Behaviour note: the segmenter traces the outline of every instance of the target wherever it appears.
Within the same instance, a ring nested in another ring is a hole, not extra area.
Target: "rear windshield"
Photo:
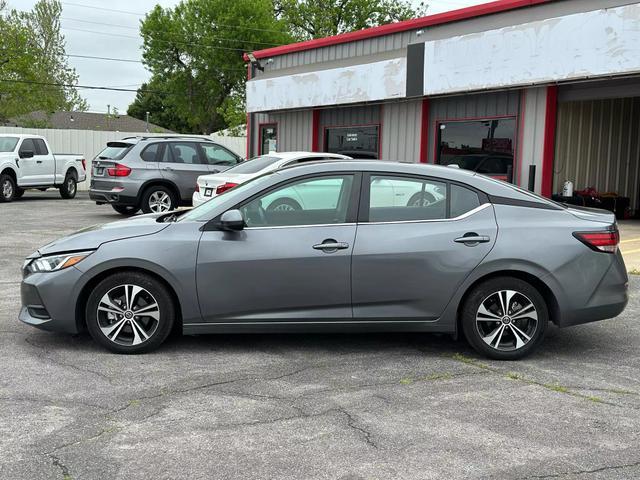
[[[266,155],[262,155],[243,162],[234,167],[225,171],[225,174],[249,174],[256,173],[278,161],[283,159],[280,157]]]
[[[0,137],[0,152],[12,152],[15,148],[18,142],[19,138],[17,137]]]
[[[102,151],[97,155],[96,159],[113,160],[121,160],[134,145],[121,143],[119,144],[110,144]]]

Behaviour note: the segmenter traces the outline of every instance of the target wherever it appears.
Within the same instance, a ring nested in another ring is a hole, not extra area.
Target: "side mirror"
[[[220,229],[228,231],[238,231],[243,230],[245,226],[245,222],[242,213],[238,210],[229,210],[224,212],[220,218]]]
[[[32,158],[34,155],[34,151],[28,150],[24,150],[19,152],[19,157],[22,158]]]

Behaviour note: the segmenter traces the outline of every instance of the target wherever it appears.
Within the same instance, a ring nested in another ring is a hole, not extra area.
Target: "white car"
[[[352,160],[347,156],[338,154],[315,152],[272,152],[243,162],[238,165],[218,174],[203,175],[198,177],[196,189],[192,197],[192,202],[194,207],[198,206],[225,191],[237,185],[267,172],[304,162],[327,160]]]
[[[37,135],[17,134],[0,134],[0,202],[9,202],[23,195],[26,189],[46,189],[50,187],[58,188],[63,199],[69,199],[75,197],[77,190],[77,183],[85,181],[86,162],[84,156],[80,154],[54,154],[45,138]]]

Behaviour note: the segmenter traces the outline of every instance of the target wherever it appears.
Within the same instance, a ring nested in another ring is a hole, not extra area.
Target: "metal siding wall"
[[[422,99],[415,99],[407,102],[385,103],[382,110],[383,116],[381,142],[382,140],[382,159],[387,160],[419,163],[419,157],[421,130],[421,113]]]
[[[272,114],[271,117],[278,125],[278,151],[312,151],[312,114],[311,110],[305,110],[303,111],[296,111],[277,113]]]
[[[639,208],[640,166],[640,97],[564,102],[559,104],[555,157],[553,190],[558,193],[566,179],[572,181],[576,190],[592,186],[601,192],[612,192],[631,198],[631,208],[635,210]]]
[[[520,180],[519,185],[526,188],[529,180],[529,165],[536,165],[535,193],[541,193],[542,171],[542,162],[543,154],[547,87],[535,87],[526,89],[523,93],[524,97],[524,112],[521,112],[521,124],[519,124],[520,133],[519,138],[523,144],[519,148],[521,157],[519,164],[521,169],[520,172],[516,172],[516,177]]]
[[[520,91],[516,90],[447,97],[434,98],[430,100],[429,129],[429,163],[435,162],[434,153],[437,139],[436,130],[436,123],[440,121],[449,120],[476,119],[501,116],[517,116],[519,112]]]

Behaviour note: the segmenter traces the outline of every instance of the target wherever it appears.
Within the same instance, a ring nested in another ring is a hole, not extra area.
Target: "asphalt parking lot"
[[[17,321],[22,258],[50,240],[83,227],[121,218],[107,206],[96,206],[85,196],[66,202],[55,192],[27,193],[22,201],[0,205],[0,418],[0,477],[29,479],[174,478],[266,479],[517,478],[607,479],[640,477],[640,276],[631,276],[631,301],[624,314],[613,320],[562,330],[552,327],[538,353],[518,363],[481,360],[465,343],[441,336],[417,334],[379,335],[233,335],[173,338],[159,351],[144,356],[118,356],[102,350],[86,335],[72,336],[42,332]]]

